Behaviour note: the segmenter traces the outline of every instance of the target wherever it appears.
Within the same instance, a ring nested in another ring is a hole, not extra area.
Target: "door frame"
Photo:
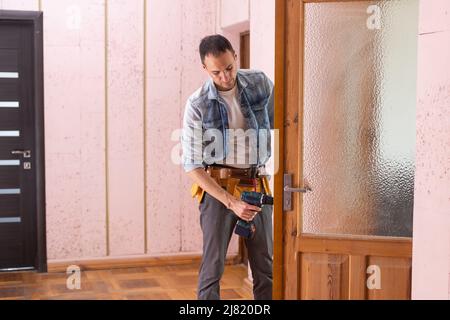
[[[33,64],[32,62],[34,76],[33,81],[33,93],[35,121],[35,130],[34,134],[35,150],[35,161],[34,165],[36,172],[36,236],[37,250],[34,265],[38,272],[47,272],[46,228],[45,175],[45,151],[44,118],[44,86],[43,63],[43,11],[22,11],[0,10],[0,21],[14,21],[24,23],[30,23],[33,27]]]
[[[274,129],[278,131],[280,139],[276,142],[278,145],[279,154],[274,160],[274,164],[278,171],[274,174],[273,191],[274,196],[273,215],[273,289],[273,299],[278,300],[283,299],[284,295],[283,252],[283,184],[284,162],[284,154],[285,150],[284,143],[284,117],[285,95],[285,78],[286,32],[286,12],[287,0],[276,0],[275,5],[275,70],[274,101]]]
[[[320,235],[302,234],[302,197],[293,196],[293,201],[299,201],[299,216],[288,217],[283,210],[283,196],[285,165],[285,156],[290,139],[285,134],[293,131],[296,124],[297,134],[302,139],[303,132],[303,85],[303,60],[299,56],[304,57],[304,17],[303,13],[305,3],[343,2],[360,1],[358,0],[276,0],[275,7],[275,54],[274,127],[279,130],[279,155],[275,158],[277,171],[274,176],[274,234],[273,279],[273,299],[283,299],[286,292],[285,284],[290,275],[286,275],[286,269],[293,270],[297,267],[287,264],[287,256],[302,247],[318,252],[329,253],[337,252],[352,245],[361,248],[366,247],[368,241],[372,242],[368,251],[374,254],[381,254],[412,258],[412,238],[396,237]],[[299,111],[292,124],[286,123],[285,116],[289,114],[287,104],[291,105],[296,103]],[[300,187],[298,181],[302,181],[303,166],[301,162],[298,168],[300,177],[295,177],[293,183]],[[285,71],[288,64],[290,70],[299,70],[298,75],[291,76]],[[300,244],[292,238],[300,238],[304,241]],[[385,245],[388,241],[391,247],[386,252]],[[299,152],[302,158],[302,141]],[[291,239],[286,239],[287,232],[291,235]],[[335,245],[334,240],[339,240],[339,245]],[[299,32],[291,32],[291,30],[299,30]]]
[[[239,61],[240,59],[239,69],[250,69],[250,46],[245,47],[243,37],[247,35],[250,35],[250,30],[245,30],[247,31],[240,32],[239,35],[239,43],[240,41],[239,50]],[[248,266],[248,252],[247,247],[246,247],[244,238],[240,237],[239,236],[238,252],[240,263],[242,263]],[[243,49],[247,49],[248,51],[248,64],[245,64],[245,60],[246,54]]]

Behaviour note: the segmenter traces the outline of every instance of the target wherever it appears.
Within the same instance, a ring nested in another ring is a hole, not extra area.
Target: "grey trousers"
[[[219,201],[205,192],[204,198],[199,206],[200,212],[200,222],[203,235],[203,254],[199,274],[197,295],[199,300],[220,300],[220,280],[224,271],[224,265],[228,246],[238,218],[233,211],[229,210]],[[253,239],[245,239],[245,243],[248,251],[248,257],[253,278],[253,292],[255,300],[272,300],[272,260],[273,250],[272,227],[272,206],[263,206],[262,210],[255,216],[254,221],[256,228],[256,232]]]

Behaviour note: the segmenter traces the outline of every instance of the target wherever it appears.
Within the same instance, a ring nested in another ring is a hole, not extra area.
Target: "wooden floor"
[[[89,300],[93,299],[118,300],[195,300],[198,272],[198,265],[178,265],[180,266],[144,267],[125,269],[117,269],[93,271],[81,271],[81,290],[68,290],[66,284],[68,275],[64,273],[55,273],[41,274],[33,272],[0,273],[0,300],[11,299],[55,299],[59,300],[72,299],[78,299]],[[224,275],[221,281],[221,299],[226,300],[248,300],[253,299],[252,292],[243,284],[247,274],[247,268],[243,265],[226,265]]]

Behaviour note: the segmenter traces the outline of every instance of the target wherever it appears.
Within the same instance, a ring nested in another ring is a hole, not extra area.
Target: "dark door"
[[[34,269],[37,265],[36,177],[35,158],[35,129],[34,98],[33,35],[34,31],[33,24],[26,22],[0,21],[0,270],[28,268]]]

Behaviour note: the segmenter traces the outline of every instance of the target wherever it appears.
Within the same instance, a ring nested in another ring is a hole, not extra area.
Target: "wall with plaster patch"
[[[180,165],[172,161],[173,148],[179,143],[171,136],[181,125],[185,102],[188,96],[207,79],[199,61],[197,48],[201,37],[216,31],[216,5],[214,1],[202,0],[167,1],[162,0],[0,0],[0,10],[42,10],[44,14],[44,47],[47,214],[47,237],[48,257],[49,261],[131,256],[156,256],[170,254],[201,253],[202,245],[198,207],[190,196],[190,184]],[[230,248],[229,253],[238,253],[235,242]]]
[[[450,251],[450,2],[445,0],[422,0],[420,4],[419,17],[418,54],[418,66],[416,136],[416,167],[413,242],[412,293],[412,299],[450,299],[450,282],[449,278],[450,268],[449,257]]]

